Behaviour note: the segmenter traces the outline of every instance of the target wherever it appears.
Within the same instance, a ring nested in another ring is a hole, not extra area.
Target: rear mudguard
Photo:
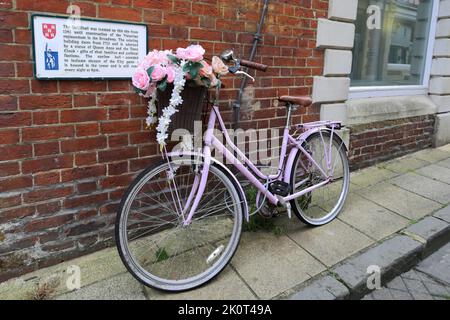
[[[290,151],[290,153],[288,159],[285,166],[284,175],[283,181],[290,184],[291,182],[291,176],[294,163],[294,162],[299,151],[299,149],[295,147]],[[312,135],[321,131],[331,132],[331,130],[326,128],[315,128],[317,129],[309,130],[300,136],[297,143],[301,144],[306,140]],[[332,135],[335,136],[343,144],[346,154],[348,151],[347,146],[346,146],[342,139],[336,132]]]
[[[243,202],[243,211],[245,219],[249,222],[249,215],[248,204],[245,193],[241,185],[235,176],[226,166],[217,160],[215,158],[211,157],[212,164],[216,165],[222,169],[223,169],[227,176],[232,181],[238,192]],[[197,159],[204,158],[203,154],[198,152],[184,151],[179,151],[177,152],[173,152],[166,155],[171,158],[176,157],[181,158],[185,156],[189,157],[193,156]]]

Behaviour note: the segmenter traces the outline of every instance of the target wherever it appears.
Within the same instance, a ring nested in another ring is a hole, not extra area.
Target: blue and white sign
[[[75,20],[71,18],[40,15],[33,15],[33,38],[35,65],[35,74],[37,79],[108,79],[131,78],[140,60],[144,58],[147,53],[147,26],[142,24],[126,23],[84,19]]]

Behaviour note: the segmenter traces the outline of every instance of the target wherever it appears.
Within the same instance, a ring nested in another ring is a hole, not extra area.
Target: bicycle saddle
[[[312,99],[308,96],[281,96],[279,99],[279,101],[288,103],[295,104],[302,106],[308,106],[312,104]]]

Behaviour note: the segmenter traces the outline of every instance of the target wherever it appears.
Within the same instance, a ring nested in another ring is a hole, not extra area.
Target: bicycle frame
[[[183,220],[185,226],[189,225],[193,217],[202,197],[206,187],[210,167],[212,162],[211,149],[213,147],[217,150],[245,176],[273,205],[285,204],[292,200],[302,196],[329,183],[332,179],[331,156],[331,152],[334,129],[339,123],[330,121],[305,124],[306,131],[297,138],[295,138],[289,134],[290,126],[288,123],[284,130],[278,172],[276,175],[265,175],[257,168],[233,142],[230,137],[220,113],[218,106],[213,106],[209,118],[207,131],[205,137],[203,152],[202,156],[204,160],[201,173],[195,177],[192,190],[186,202],[184,209],[180,207]],[[285,197],[279,196],[270,192],[267,187],[258,180],[258,178],[264,180],[272,182],[281,178],[285,182],[290,183],[292,165],[296,155],[299,151],[304,154],[311,164],[317,168],[324,178],[322,182]],[[331,131],[331,137],[328,152],[324,150],[327,167],[327,171],[323,169],[302,146],[303,142],[312,134],[319,132],[322,138],[324,144],[322,133],[323,128]],[[221,132],[224,136],[227,143],[231,148],[243,162],[242,162],[219,140],[213,134],[216,122],[218,122]],[[294,145],[285,167],[287,151],[289,145]],[[331,129],[327,129],[326,125],[330,125]],[[189,209],[189,215],[185,216]]]

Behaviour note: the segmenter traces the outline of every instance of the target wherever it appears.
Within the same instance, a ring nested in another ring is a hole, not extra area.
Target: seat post
[[[284,128],[289,129],[290,129],[291,125],[292,108],[292,103],[288,102],[287,102],[286,106],[287,112],[286,127]]]

